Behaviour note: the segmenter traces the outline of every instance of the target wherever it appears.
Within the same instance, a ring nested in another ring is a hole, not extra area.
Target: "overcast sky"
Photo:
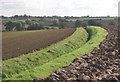
[[[21,15],[25,14],[35,16],[46,16],[44,15],[49,16],[55,15],[62,16],[84,16],[88,15],[93,16],[106,16],[108,15],[113,16],[117,16],[118,14],[118,1],[120,0],[0,0],[0,11],[2,8],[2,12],[0,12],[0,15],[10,16],[17,15],[15,14],[20,15]]]

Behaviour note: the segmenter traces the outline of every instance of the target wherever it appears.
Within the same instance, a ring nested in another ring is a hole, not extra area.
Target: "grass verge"
[[[45,66],[43,65],[46,64],[50,62],[54,59],[58,58],[63,55],[66,54],[67,54],[79,48],[85,44],[88,38],[88,34],[86,30],[84,28],[80,28],[78,29],[69,37],[64,40],[52,45],[47,48],[43,49],[43,50],[28,54],[24,55],[22,55],[18,57],[3,61],[3,74],[2,72],[3,79],[7,79],[15,77],[15,78],[11,80],[17,79],[21,79],[30,80],[36,77],[36,73],[34,76],[34,73],[30,74],[30,76],[26,76],[22,75],[26,72],[32,73],[30,72],[34,71],[32,69],[36,70],[34,69],[38,68],[39,70],[38,65],[41,69],[41,66]],[[43,67],[42,69],[44,69]]]
[[[90,37],[88,41],[84,44],[83,42],[84,45],[81,45],[81,47],[75,49],[70,52],[62,53],[64,52],[60,51],[60,52],[62,55],[53,59],[52,60],[41,65],[37,65],[36,67],[32,68],[29,70],[23,71],[17,74],[15,74],[8,78],[4,78],[7,80],[31,80],[35,78],[45,78],[49,76],[50,74],[56,70],[57,70],[62,67],[68,65],[77,57],[79,57],[92,51],[93,51],[94,48],[99,46],[100,42],[101,42],[105,39],[107,34],[108,34],[106,30],[102,28],[98,27],[90,26],[91,27],[87,27],[86,30],[89,34],[89,38]],[[76,29],[80,31],[82,30],[82,32],[79,32],[77,31],[78,34],[76,35],[84,34],[85,30],[83,33],[83,28],[78,28],[80,29]],[[61,50],[63,50],[65,49],[66,51],[70,49],[66,49],[69,47],[65,48],[64,47],[66,46],[64,45]],[[87,35],[85,32],[84,38],[86,36],[87,39]],[[54,55],[52,52],[53,56],[57,54],[58,55],[60,54],[55,53]],[[78,37],[78,36],[75,38],[78,39],[82,37]],[[15,60],[13,59],[9,60],[7,61],[10,61]],[[57,48],[55,49],[58,49],[59,52],[59,48]],[[63,43],[61,45],[64,44],[64,40]],[[58,47],[60,46],[60,44],[59,42],[59,46]],[[76,33],[75,31],[74,35]],[[78,45],[77,43],[76,47]],[[83,41],[82,38],[81,40]],[[73,40],[72,38],[71,40]]]

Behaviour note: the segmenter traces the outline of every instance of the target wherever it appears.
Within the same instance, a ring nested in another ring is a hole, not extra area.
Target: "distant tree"
[[[18,22],[17,21],[15,25],[16,29],[17,30],[19,31],[23,29],[20,28],[22,28],[22,24]]]
[[[90,17],[88,14],[86,17]]]
[[[108,14],[106,17],[110,17]]]
[[[59,21],[60,22],[67,22],[69,21],[64,18],[60,18]]]
[[[15,26],[15,23],[10,21],[5,24],[7,32],[8,31],[12,31]]]
[[[44,17],[40,17],[40,21],[44,21]]]
[[[38,21],[34,20],[32,20],[28,19],[24,22],[29,25],[38,24]]]
[[[25,18],[25,19],[29,17],[25,14],[24,14],[23,18]]]
[[[82,21],[78,20],[76,20],[75,25],[75,27],[86,27],[88,25]]]
[[[76,20],[75,25],[75,27],[80,27],[81,25],[80,26],[80,21],[78,20]]]
[[[13,18],[18,19],[19,17],[20,16],[17,15],[13,16]]]
[[[31,21],[32,22],[30,19],[26,19],[28,20],[25,20],[25,23],[29,25],[31,25]]]
[[[20,31],[25,30],[25,24],[22,22],[16,22],[15,25],[17,31]]]
[[[68,16],[64,16],[65,19],[70,19],[70,17]]]
[[[4,15],[0,16],[1,19],[2,17],[2,19],[6,17],[2,16]]]
[[[59,27],[62,28],[67,28],[68,26],[66,22],[59,22]]]
[[[89,20],[88,23],[89,26],[100,26],[103,25],[95,20]]]
[[[43,25],[39,24],[41,25],[34,24],[33,25],[29,25],[27,29],[28,30],[39,30],[44,29]]]
[[[54,20],[52,21],[53,25],[52,23],[53,26],[58,26],[59,25],[57,21],[58,20]]]

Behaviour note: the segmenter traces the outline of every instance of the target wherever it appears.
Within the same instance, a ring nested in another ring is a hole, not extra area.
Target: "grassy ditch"
[[[102,42],[106,37],[108,33],[107,32],[105,29],[99,27],[89,26],[91,27],[87,27],[86,30],[82,28],[78,28],[74,34],[66,39],[56,44],[55,44],[48,48],[44,49],[41,51],[33,53],[23,56],[5,61],[3,63],[4,68],[6,67],[6,70],[3,70],[3,74],[9,75],[8,76],[3,79],[10,80],[31,80],[35,78],[45,78],[49,76],[50,74],[56,70],[57,70],[62,67],[65,66],[69,65],[76,57],[79,57],[92,51],[93,51],[94,48],[99,46],[100,42]],[[30,65],[30,68],[26,68],[25,72],[24,70],[23,70],[19,72],[14,71],[20,69],[27,67],[25,66],[29,66]],[[48,53],[48,55],[45,54],[45,55],[42,54],[41,56],[35,54],[39,54],[42,53]],[[10,70],[8,67],[7,65],[9,65],[10,66]],[[11,65],[12,66],[16,67],[12,69]],[[8,72],[11,72],[12,70],[13,74],[12,74]],[[31,65],[36,64],[34,67]],[[89,34],[89,38],[90,36],[89,40],[88,38],[88,34]],[[27,58],[30,58],[29,60],[29,62]],[[21,68],[16,68],[19,67],[20,67],[21,65]],[[20,62],[18,61],[23,60]],[[80,41],[79,42],[79,43],[76,42]],[[43,57],[43,59],[40,58]],[[19,63],[23,62],[22,63],[22,64]],[[88,41],[87,42],[87,38],[88,40]],[[35,57],[33,58],[30,57]],[[37,60],[35,59],[38,58]],[[43,62],[42,64],[40,63]],[[87,31],[88,33],[87,35]],[[69,47],[68,45],[69,43]],[[44,63],[43,61],[44,59]],[[38,63],[35,63],[36,62]]]
[[[44,66],[44,64],[46,64],[52,61],[57,58],[61,57],[62,55],[67,54],[81,47],[85,44],[88,39],[88,35],[87,31],[83,28],[80,28],[78,29],[69,37],[65,39],[64,40],[52,45],[47,48],[43,49],[43,50],[28,54],[24,55],[22,55],[18,57],[3,61],[3,72],[2,76],[3,74],[3,79],[9,79],[9,78],[13,80],[13,78],[16,79],[21,79],[30,80],[38,76],[39,75],[34,75],[34,73],[30,74],[30,76],[24,76],[25,72],[29,72],[30,73],[34,71],[31,69],[35,69],[34,70],[38,67]],[[47,68],[46,66],[45,68]]]

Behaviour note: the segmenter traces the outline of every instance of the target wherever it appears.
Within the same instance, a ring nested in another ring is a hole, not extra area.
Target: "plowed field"
[[[49,76],[49,77],[44,80],[45,81],[50,81],[48,80],[52,81],[55,80],[55,81],[59,80],[61,81],[65,80],[63,81],[70,80],[75,80],[83,82],[88,80],[89,82],[89,80],[95,82],[120,82],[120,56],[118,48],[119,49],[118,43],[119,45],[118,37],[119,39],[118,32],[118,27],[112,26],[101,26],[108,31],[108,35],[106,39],[95,49],[94,50],[94,51],[81,57],[82,58],[77,58],[68,66],[64,67],[57,71],[56,71]],[[37,80],[38,78],[35,80],[40,81],[42,80]]]
[[[3,32],[2,39],[2,59],[4,60],[19,56],[23,54],[25,54],[36,51],[37,50],[39,50],[48,46],[59,41],[64,39],[72,34],[75,30],[75,29],[59,29],[54,30],[40,31],[30,31],[14,32]]]

